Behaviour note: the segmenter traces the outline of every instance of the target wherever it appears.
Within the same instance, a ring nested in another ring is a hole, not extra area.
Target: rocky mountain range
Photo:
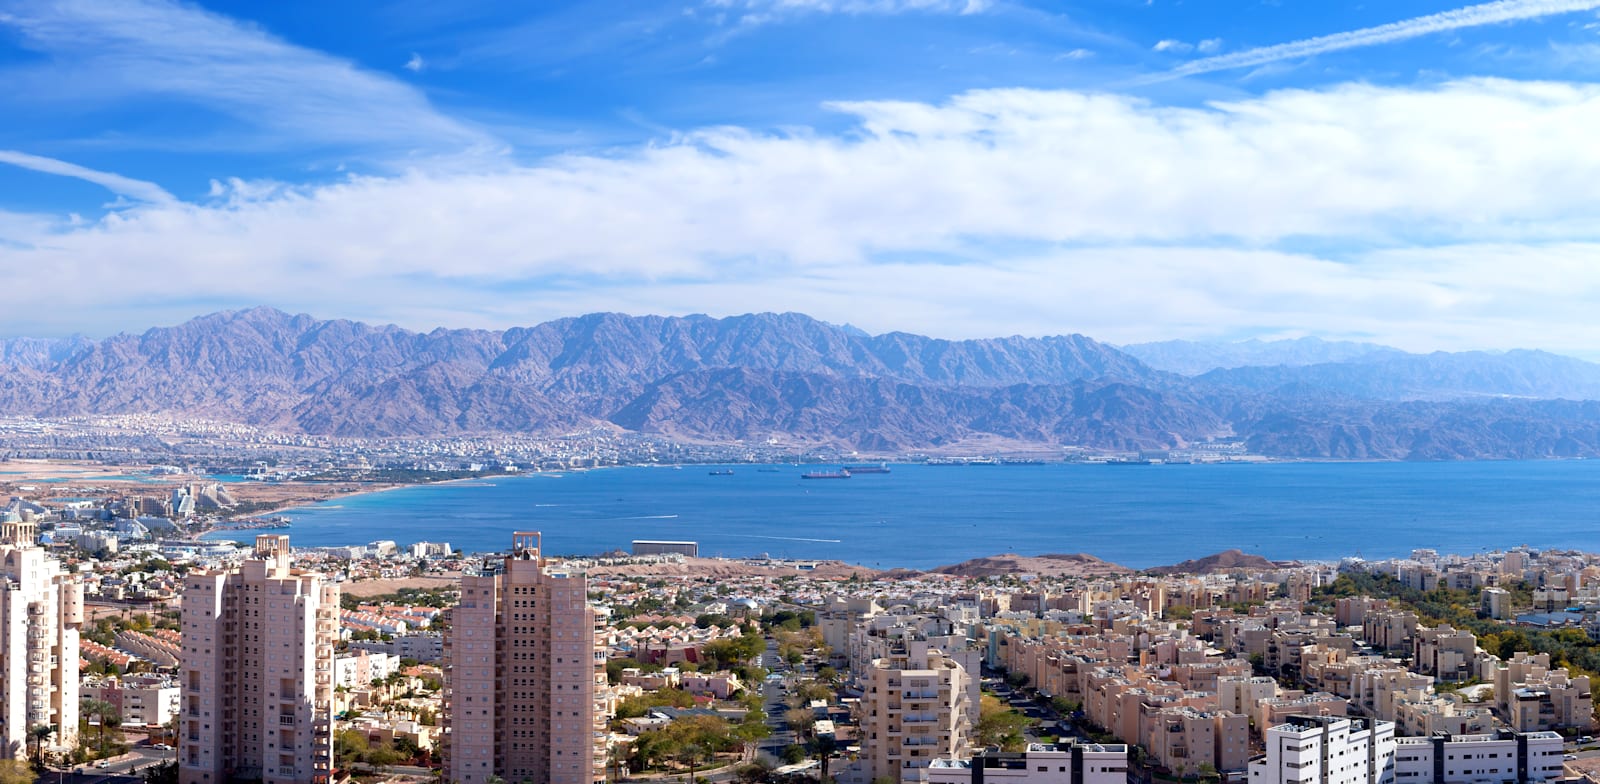
[[[1256,366],[1288,366],[1292,367],[1403,355],[1400,350],[1372,343],[1322,340],[1314,337],[1268,341],[1256,339],[1227,343],[1216,343],[1176,340],[1124,345],[1119,349],[1137,358],[1154,368],[1189,376],[1198,375],[1214,370]]]
[[[1168,449],[1219,440],[1244,441],[1252,451],[1279,456],[1387,459],[1518,458],[1600,456],[1600,402],[1600,365],[1540,352],[1410,354],[1380,347],[1249,349],[1266,360],[1291,354],[1307,360],[1182,373],[1156,369],[1132,354],[1083,336],[947,341],[904,333],[873,335],[795,314],[757,314],[728,318],[591,315],[501,331],[436,329],[426,333],[259,309],[210,314],[179,325],[101,340],[0,340],[0,414],[57,417],[86,414],[151,413],[241,422],[283,431],[370,437],[497,433],[555,433],[599,425],[696,441],[779,439],[796,444],[827,444],[889,454],[910,450],[980,450],[1077,446],[1111,450]],[[1176,360],[1170,345],[1166,367],[1193,370],[1211,359]],[[1318,352],[1339,361],[1308,361]]]

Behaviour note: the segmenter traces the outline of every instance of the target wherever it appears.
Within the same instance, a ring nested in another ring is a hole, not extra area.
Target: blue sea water
[[[802,467],[737,465],[732,476],[711,476],[709,466],[623,468],[474,480],[347,497],[289,511],[291,541],[298,546],[358,544],[376,540],[445,541],[470,552],[505,550],[515,529],[541,531],[550,553],[583,554],[628,548],[632,539],[695,540],[704,555],[837,559],[877,567],[929,567],[1002,552],[1030,554],[1084,552],[1135,568],[1168,564],[1234,547],[1280,560],[1402,557],[1415,547],[1462,553],[1522,545],[1600,550],[1600,460],[1533,462],[1349,463],[1111,466],[1068,464],[963,467],[895,465],[891,474],[863,474],[847,480],[801,480]],[[221,532],[218,538],[249,538],[246,532]]]

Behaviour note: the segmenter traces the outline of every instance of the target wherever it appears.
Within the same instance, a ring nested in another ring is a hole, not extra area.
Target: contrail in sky
[[[1216,71],[1244,68],[1342,50],[1402,41],[1430,34],[1500,23],[1533,19],[1600,8],[1600,0],[1499,0],[1377,26],[1194,60],[1165,72],[1134,80],[1134,84],[1147,84]]]

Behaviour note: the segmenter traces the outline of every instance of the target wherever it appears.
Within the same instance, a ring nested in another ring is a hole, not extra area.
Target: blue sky
[[[253,304],[427,329],[436,325],[504,327],[597,310],[672,314],[794,310],[876,331],[900,329],[950,337],[1080,332],[1113,342],[1320,335],[1427,349],[1537,347],[1592,356],[1600,342],[1600,165],[1600,0],[1504,0],[1483,4],[1269,0],[1034,2],[995,0],[682,0],[672,3],[336,3],[0,2],[0,271],[11,294],[0,335],[103,335]]]

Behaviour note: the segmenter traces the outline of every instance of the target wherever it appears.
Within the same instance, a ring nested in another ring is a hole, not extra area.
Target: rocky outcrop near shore
[[[939,574],[967,577],[980,577],[1018,575],[1033,575],[1041,577],[1094,577],[1133,574],[1134,570],[1084,553],[1026,556],[1013,553],[1006,553],[993,556],[975,558],[956,564],[939,567],[930,571]]]

